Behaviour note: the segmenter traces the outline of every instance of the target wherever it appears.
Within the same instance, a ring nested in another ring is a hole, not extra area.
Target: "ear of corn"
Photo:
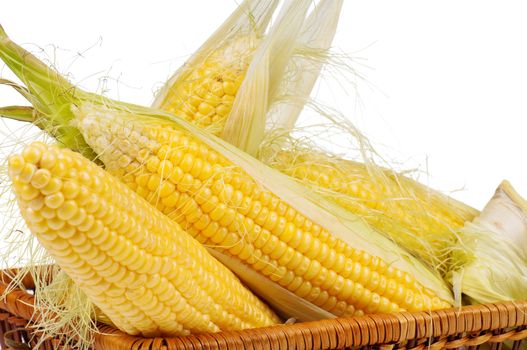
[[[259,45],[273,13],[278,4],[278,0],[269,1],[257,0],[245,0],[202,46],[195,53],[166,83],[157,95],[152,107],[160,108],[190,121],[214,134],[220,134],[230,112],[238,90],[243,80],[255,49]]]
[[[323,309],[337,315],[358,315],[367,312],[436,309],[451,306],[452,299],[449,289],[438,276],[405,251],[372,230],[355,216],[342,210],[225,142],[210,136],[183,120],[157,111],[78,92],[76,102],[70,104],[75,118],[69,123],[79,131],[107,168],[200,241],[256,271],[259,280],[271,280],[291,292],[295,299],[304,299],[315,305],[313,312]],[[31,82],[24,76],[24,71],[32,68],[31,63],[21,70],[13,69],[31,90]],[[20,65],[24,63],[24,55],[9,55]],[[277,296],[263,291],[262,297],[271,299]],[[0,56],[7,57],[0,45]]]
[[[12,156],[9,160],[9,172],[22,214],[31,230],[63,269],[86,293],[91,300],[121,329],[129,334],[156,335],[171,335],[240,329],[271,325],[279,321],[271,311],[247,290],[231,272],[208,254],[203,247],[176,224],[103,170],[77,153],[40,143],[34,143],[24,149],[21,155]]]
[[[448,306],[449,290],[416,260],[371,230],[354,217],[349,217],[332,207],[333,215],[311,200],[319,200],[281,175],[273,172],[229,146],[222,143],[214,144],[212,139],[202,140],[172,123],[167,123],[144,116],[113,112],[104,107],[84,105],[77,112],[76,125],[110,172],[114,174],[169,217],[175,220],[202,243],[249,266],[264,278],[270,279],[299,297],[306,299],[318,307],[337,315],[358,315],[369,312],[386,312],[404,310],[436,309]]]
[[[366,164],[301,149],[292,149],[288,151],[283,150],[266,159],[266,163],[286,174],[298,179],[326,197],[334,201],[351,212],[360,216],[374,228],[408,249],[439,270],[446,271],[450,260],[450,248],[456,239],[456,232],[463,227],[464,223],[473,219],[477,214],[476,210],[391,170],[379,167],[374,164]]]

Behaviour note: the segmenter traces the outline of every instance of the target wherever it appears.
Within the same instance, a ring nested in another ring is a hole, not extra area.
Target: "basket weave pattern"
[[[170,338],[146,338],[130,336],[108,326],[100,326],[101,334],[96,335],[94,349],[100,350],[119,349],[150,350],[203,349],[343,349],[352,348],[375,349],[398,349],[419,350],[428,348],[432,350],[445,349],[456,349],[477,350],[484,344],[488,344],[491,350],[500,350],[505,342],[513,350],[519,350],[523,338],[527,338],[527,300],[465,307],[431,312],[379,314],[350,318],[341,318],[239,331]],[[0,348],[33,349],[40,335],[28,326],[33,313],[33,296],[26,291],[18,289],[10,292],[5,298],[0,300]],[[60,345],[56,339],[48,339],[41,347],[47,350]],[[5,274],[1,274],[0,283],[0,295],[3,294],[9,281]],[[31,291],[32,281],[26,278],[24,285]]]

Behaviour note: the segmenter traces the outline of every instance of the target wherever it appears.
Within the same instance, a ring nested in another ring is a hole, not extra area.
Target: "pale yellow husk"
[[[453,248],[453,263],[449,276],[456,292],[456,300],[460,303],[462,294],[466,296],[471,303],[489,303],[504,301],[524,300],[527,295],[527,203],[514,189],[508,181],[503,181],[498,188],[479,216],[472,221],[467,223],[459,232],[459,240]]]

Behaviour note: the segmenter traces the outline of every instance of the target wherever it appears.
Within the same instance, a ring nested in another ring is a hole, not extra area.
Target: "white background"
[[[354,89],[349,85],[344,93],[338,83],[321,84],[317,89],[318,96],[338,108],[348,116],[379,146],[383,154],[410,167],[419,166],[426,174],[421,180],[481,209],[501,180],[507,177],[520,192],[527,196],[525,119],[527,115],[527,24],[523,1],[440,1],[346,0],[334,45],[340,51],[349,53],[356,58],[356,67],[367,80]],[[212,32],[237,5],[233,0],[153,1],[4,1],[0,4],[0,22],[13,40],[38,53],[41,46],[61,71],[69,73],[72,80],[88,90],[105,91],[106,95],[141,104],[150,104],[155,90]],[[6,88],[0,88],[0,106],[24,102]],[[11,132],[21,127],[14,123],[0,123],[3,132]],[[0,75],[11,77],[4,67]],[[4,145],[0,156],[10,152]]]

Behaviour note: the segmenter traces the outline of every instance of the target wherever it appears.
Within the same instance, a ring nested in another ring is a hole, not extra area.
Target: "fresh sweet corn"
[[[25,148],[21,154],[9,158],[9,172],[22,214],[30,229],[61,267],[117,327],[130,334],[141,334],[147,336],[174,335],[244,329],[275,324],[280,321],[267,307],[245,288],[231,272],[214,258],[195,240],[178,225],[157,210],[115,178],[78,153],[41,143],[34,143]]]
[[[324,223],[318,223],[303,215],[271,192],[262,187],[242,169],[192,135],[159,120],[137,119],[114,113],[105,108],[84,105],[83,109],[77,111],[76,125],[84,136],[85,140],[100,157],[107,170],[122,180],[131,188],[180,225],[202,243],[237,259],[298,296],[335,315],[361,315],[365,313],[426,310],[449,307],[449,303],[439,298],[435,293],[419,284],[414,277],[390,266],[382,258],[357,249],[336,238],[324,228]]]
[[[198,66],[186,67],[186,73],[172,86],[165,93],[163,97],[156,103],[156,107],[160,108],[185,119],[201,127],[207,127],[210,132],[214,134],[220,133],[230,112],[238,90],[244,78],[254,50],[259,40],[255,35],[247,35],[226,44],[212,53]]]
[[[447,267],[449,259],[448,250],[455,240],[456,232],[463,227],[464,223],[473,219],[477,214],[477,210],[446,196],[394,171],[381,168],[373,164],[368,167],[366,164],[306,151],[281,151],[266,163],[286,174],[296,178],[320,192],[326,197],[333,200],[346,209],[365,219],[372,227],[385,234],[401,245],[406,247],[436,268],[444,271]]]
[[[255,50],[261,42],[267,27],[279,2],[278,0],[243,0],[231,14],[172,77],[168,80],[156,95],[153,107],[162,109],[196,124],[214,134],[219,135],[222,131],[233,106],[238,91],[250,65]]]

